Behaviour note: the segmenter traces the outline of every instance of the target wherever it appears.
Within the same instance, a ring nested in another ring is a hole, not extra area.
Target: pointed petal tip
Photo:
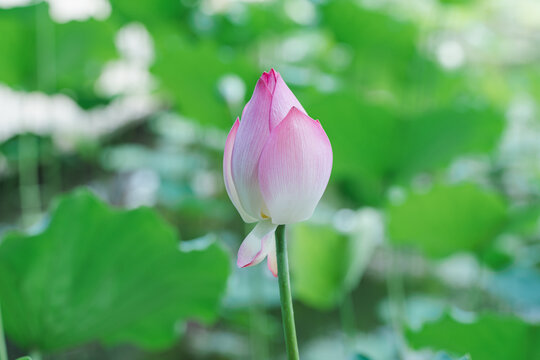
[[[263,72],[263,73],[258,81],[262,80],[271,94],[273,94],[274,90],[275,90],[276,84],[278,78],[273,68],[271,70],[267,72]]]
[[[258,264],[264,260],[268,253],[269,248],[275,240],[274,233],[277,226],[268,221],[260,221],[243,241],[238,251],[237,262],[237,267],[242,268]]]
[[[259,79],[256,84],[254,92],[254,94],[259,90],[263,90],[267,92],[271,97],[272,91],[272,90],[269,86],[269,77],[267,73],[263,73],[263,74]]]
[[[300,116],[304,118],[307,118],[313,121],[319,121],[313,119],[302,109],[301,109],[296,106],[292,106],[288,113],[286,114],[285,118],[289,116]]]
[[[237,257],[237,268],[243,268],[258,264],[263,260],[266,255],[266,253],[263,254],[264,248],[263,249],[262,239],[258,238],[251,238],[251,233],[242,243],[239,249]]]
[[[236,264],[238,268],[245,268],[250,266],[255,265],[255,261],[260,255],[260,251],[259,251],[252,260],[246,263],[245,260],[240,258],[240,255],[238,255],[237,263]],[[245,261],[242,261],[243,260]]]
[[[233,140],[234,142],[234,137],[237,135],[235,134],[239,126],[240,122],[240,118],[238,116],[235,120],[227,138],[227,141]],[[231,135],[232,133],[232,137]]]
[[[264,71],[262,75],[265,76],[270,76],[270,75],[275,77],[275,76],[279,75],[279,72],[277,71],[272,67],[269,71]]]
[[[273,264],[270,258],[270,256],[268,256],[267,263],[268,268],[274,277],[277,278],[278,276],[277,264]]]
[[[312,122],[312,125],[315,125],[315,129],[317,129],[317,132],[322,139],[326,140],[330,144],[329,138],[323,128],[322,125],[318,119],[314,119],[312,118],[300,109],[294,106],[293,106],[286,116],[283,120],[283,122],[290,121],[305,121]],[[330,149],[331,152],[331,146]]]
[[[278,277],[277,261],[276,248],[275,238],[273,242],[268,244],[267,265],[268,268],[274,277]]]

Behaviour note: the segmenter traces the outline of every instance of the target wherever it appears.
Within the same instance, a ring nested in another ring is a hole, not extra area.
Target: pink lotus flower
[[[278,73],[273,70],[263,73],[258,81],[253,94],[243,111],[241,121],[237,119],[228,136],[225,147],[223,163],[224,177],[227,193],[244,221],[248,223],[259,222],[244,240],[239,250],[237,264],[240,268],[258,264],[267,256],[269,269],[277,277],[277,268],[275,242],[275,232],[277,225],[295,223],[310,218],[326,187],[330,176],[332,164],[332,151],[330,142],[319,122],[309,117],[304,109]]]

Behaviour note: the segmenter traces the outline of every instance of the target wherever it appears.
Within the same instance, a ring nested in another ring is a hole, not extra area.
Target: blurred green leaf
[[[510,209],[509,214],[509,220],[506,229],[509,233],[517,234],[526,238],[536,238],[538,235],[538,231],[540,228],[540,204],[537,203],[526,206],[521,206]]]
[[[334,163],[333,176],[339,181],[344,182],[348,190],[359,202],[378,206],[384,198],[387,188],[393,184],[405,182],[419,172],[433,171],[447,166],[457,155],[468,154],[487,153],[495,147],[502,131],[504,120],[500,114],[489,107],[447,106],[442,109],[426,111],[414,116],[400,114],[393,108],[370,103],[351,92],[340,92],[335,94],[325,95],[312,93],[306,95],[306,105],[313,117],[320,120],[332,143],[334,154]]]
[[[11,35],[0,37],[0,53],[10,55],[0,57],[0,81],[17,89],[32,91],[40,90],[49,93],[66,92],[73,97],[83,106],[89,107],[99,100],[93,89],[105,62],[117,57],[114,38],[116,28],[108,21],[89,20],[84,22],[74,21],[62,24],[53,22],[48,13],[48,4],[40,3],[35,5],[4,10],[0,11],[0,33]]]
[[[245,51],[250,49],[251,45],[258,42],[263,44],[266,39],[275,39],[279,36],[289,34],[299,27],[284,10],[283,3],[278,1],[274,2],[252,2],[250,6],[243,9],[243,13],[240,19],[232,17],[226,13],[221,16],[214,16],[213,19],[217,24],[213,31],[213,35],[220,43],[235,47],[239,51]],[[272,16],[267,15],[272,14]]]
[[[16,359],[18,360],[32,360],[32,358],[28,356],[23,357]]]
[[[411,346],[416,349],[424,348],[443,349],[451,353],[462,354],[469,353],[472,360],[540,360],[540,326],[529,324],[518,318],[514,317],[487,313],[479,316],[474,322],[468,323],[460,322],[447,315],[435,322],[424,324],[423,328],[416,332],[410,330],[406,331],[406,336]]]
[[[483,251],[481,258],[484,263],[492,269],[497,270],[502,270],[508,266],[512,263],[513,257],[506,252],[498,248],[497,248],[496,244],[492,244],[496,246],[489,247]]]
[[[340,68],[345,76],[340,80],[346,82],[357,93],[363,93],[371,97],[401,105],[400,113],[417,112],[432,108],[445,107],[448,103],[457,99],[473,99],[482,98],[477,81],[469,81],[470,75],[463,69],[455,69],[449,71],[443,67],[417,45],[425,42],[425,29],[412,19],[401,18],[389,13],[382,7],[377,9],[364,7],[355,0],[336,0],[326,2],[321,6],[322,20],[321,26],[327,28],[327,32],[334,37],[335,42],[353,49],[351,63]],[[498,93],[504,90],[504,86],[494,91],[493,87],[485,88],[485,93]],[[330,72],[336,71],[331,66]]]
[[[448,105],[413,116],[404,119],[399,135],[400,141],[394,146],[398,153],[396,166],[399,176],[405,179],[421,171],[430,171],[448,165],[457,155],[487,153],[495,148],[504,127],[504,117],[493,109],[486,107],[479,108],[462,104],[448,104]]]
[[[334,36],[337,42],[349,44],[355,49],[355,57],[354,61],[356,69],[360,70],[355,73],[354,81],[364,87],[375,84],[384,85],[408,78],[408,74],[411,63],[416,57],[416,47],[415,42],[417,35],[417,27],[410,22],[400,21],[384,13],[363,8],[358,2],[349,0],[328,1],[321,7],[323,23]]]
[[[116,27],[108,21],[89,20],[84,22],[74,21],[63,24],[55,24],[53,31],[56,35],[54,40],[54,59],[57,70],[55,74],[56,78],[50,80],[51,85],[56,82],[56,88],[61,91],[69,89],[68,93],[83,107],[90,107],[99,100],[99,96],[95,94],[95,85],[105,63],[118,57],[114,43]],[[46,72],[50,70],[44,69],[40,71]]]
[[[46,230],[38,235],[11,234],[5,237],[0,246],[0,297],[4,310],[6,332],[11,340],[25,348],[46,351],[62,349],[98,340],[108,344],[128,342],[148,348],[161,348],[171,345],[178,335],[177,321],[193,318],[208,322],[215,318],[220,298],[224,291],[229,271],[229,256],[221,247],[214,243],[189,251],[179,251],[176,232],[152,210],[145,208],[129,211],[111,209],[86,190],[81,190],[60,199]]]
[[[334,156],[333,173],[333,178],[344,182],[350,192],[363,203],[376,204],[380,202],[383,197],[389,179],[395,175],[394,167],[396,152],[399,147],[399,124],[393,112],[386,108],[366,103],[350,92],[342,92],[329,95],[312,94],[306,97],[308,101],[305,105],[313,117],[320,120],[332,144]]]
[[[430,257],[443,257],[459,251],[481,251],[497,235],[504,225],[506,218],[506,205],[496,193],[484,190],[473,184],[462,184],[454,186],[437,185],[425,194],[411,193],[403,204],[389,206],[388,211],[389,220],[388,227],[391,242],[397,245],[410,245],[418,248]]]
[[[4,36],[0,37],[0,53],[5,55],[0,56],[0,81],[11,86],[35,89],[36,54],[35,25],[35,12],[29,8],[16,8],[7,10],[3,9],[0,12],[0,34],[10,34],[10,36]]]
[[[113,17],[123,23],[140,22],[153,29],[157,26],[164,24],[171,24],[182,20],[185,10],[184,1],[157,0],[149,1],[112,0],[111,0],[112,14]]]
[[[349,291],[357,285],[371,256],[373,245],[366,239],[362,239],[347,235],[339,234],[330,226],[303,223],[293,226],[290,233],[290,252],[291,274],[295,297],[314,307],[325,309],[335,306],[343,297]]]
[[[216,43],[205,41],[194,43],[174,34],[169,34],[160,38],[156,43],[157,60],[151,71],[160,78],[162,87],[172,101],[174,106],[182,115],[193,119],[204,125],[212,125],[229,130],[238,114],[231,112],[225,100],[218,90],[218,82],[221,77],[227,74],[233,74],[245,80],[246,88],[246,96],[250,96],[259,75],[250,61],[226,48],[219,48]]]

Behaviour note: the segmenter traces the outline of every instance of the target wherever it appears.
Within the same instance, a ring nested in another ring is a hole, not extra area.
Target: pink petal
[[[295,96],[285,83],[280,74],[272,69],[269,73],[268,78],[273,78],[273,80],[267,82],[274,85],[272,95],[272,102],[270,118],[270,127],[271,131],[281,122],[293,107],[295,107],[307,115],[307,113]]]
[[[258,174],[261,192],[273,223],[278,224],[288,224],[305,220],[310,217],[323,194],[330,176],[332,165],[332,151],[330,142],[319,122],[312,119],[294,106],[286,117],[273,131],[260,157]]]
[[[262,213],[267,214],[267,210],[261,195],[258,182],[258,161],[263,148],[268,139],[270,134],[269,123],[269,118],[271,102],[271,94],[265,82],[262,78],[258,81],[252,97],[245,107],[243,113],[238,130],[234,147],[232,154],[232,178],[238,192],[239,199],[245,210],[250,215],[259,219],[263,218]]]
[[[255,227],[244,240],[239,248],[237,262],[237,266],[241,268],[258,264],[266,257],[269,248],[273,243],[275,247],[275,230],[277,226],[267,219],[258,223]]]
[[[276,250],[276,245],[275,240],[268,244],[267,262],[267,266],[274,276],[275,277],[279,276],[278,275],[277,261]]]
[[[273,93],[275,88],[277,76],[276,72],[272,69],[268,72],[264,72],[261,76],[261,78],[264,82],[272,95]]]
[[[229,133],[227,138],[224,151],[223,164],[223,171],[225,186],[230,199],[240,214],[243,220],[248,223],[257,221],[257,219],[248,214],[243,208],[238,195],[232,176],[231,162],[233,149],[238,128],[240,123],[238,119],[237,119],[234,124]]]

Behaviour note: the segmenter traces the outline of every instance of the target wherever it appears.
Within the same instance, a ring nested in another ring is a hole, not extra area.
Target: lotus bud
[[[310,117],[278,73],[272,69],[262,74],[256,85],[253,95],[243,110],[241,119],[236,120],[227,138],[224,153],[223,165],[224,179],[228,195],[244,221],[248,223],[259,222],[246,238],[239,249],[237,263],[240,268],[258,264],[267,256],[268,266],[272,273],[277,277],[277,268],[275,246],[275,230],[279,224],[290,224],[306,220],[311,217],[327,186],[332,168],[332,150],[330,142],[320,123]]]

